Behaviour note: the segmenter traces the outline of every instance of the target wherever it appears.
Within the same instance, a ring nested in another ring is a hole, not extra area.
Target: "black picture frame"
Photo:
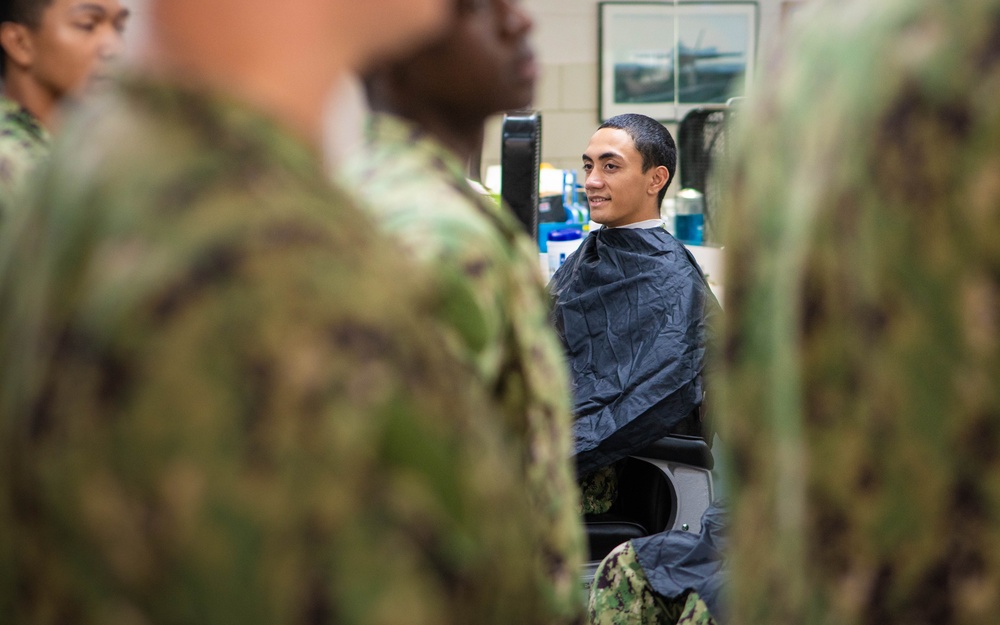
[[[600,2],[598,6],[599,42],[599,120],[603,121],[620,113],[641,113],[665,122],[679,121],[690,110],[710,104],[724,103],[731,97],[745,96],[746,85],[752,81],[756,57],[759,16],[758,2]]]

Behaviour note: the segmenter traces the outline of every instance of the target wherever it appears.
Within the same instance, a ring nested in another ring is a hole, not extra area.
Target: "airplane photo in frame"
[[[678,121],[689,111],[705,104],[726,102],[729,98],[745,95],[744,85],[752,79],[755,58],[758,23],[758,8],[756,2],[706,2],[692,3],[654,2],[600,2],[599,7],[599,116],[602,121],[621,113],[641,113],[662,121]]]

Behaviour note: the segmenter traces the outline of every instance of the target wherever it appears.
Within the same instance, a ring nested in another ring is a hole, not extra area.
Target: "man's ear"
[[[34,60],[34,46],[30,30],[26,25],[12,22],[2,22],[0,26],[0,43],[8,60],[19,67],[30,67]]]
[[[647,193],[651,195],[658,195],[660,191],[665,187],[670,180],[670,175],[669,171],[666,167],[661,165],[656,167],[652,170]]]

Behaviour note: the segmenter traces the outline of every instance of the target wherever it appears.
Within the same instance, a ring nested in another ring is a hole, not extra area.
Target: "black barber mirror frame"
[[[677,141],[680,184],[681,189],[694,189],[702,193],[704,198],[705,241],[715,241],[717,234],[715,228],[719,209],[720,189],[716,173],[721,162],[728,156],[729,144],[727,140],[729,128],[743,98],[731,98],[726,104],[701,106],[689,111],[678,125]]]
[[[505,115],[502,127],[501,168],[501,197],[514,213],[535,242],[538,236],[539,172],[541,161],[541,114],[537,112],[526,112]]]

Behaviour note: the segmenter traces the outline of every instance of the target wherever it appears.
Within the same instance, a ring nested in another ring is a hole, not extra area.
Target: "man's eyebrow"
[[[106,8],[102,5],[95,3],[87,3],[74,6],[69,10],[76,13],[85,13],[98,14],[103,17],[109,14]],[[112,15],[113,19],[118,20],[125,20],[129,18],[132,12],[127,8],[124,7],[118,12]]]
[[[87,3],[73,6],[71,10],[75,12],[94,12],[102,14],[102,15],[108,13],[104,6],[99,4],[93,3]]]
[[[622,155],[618,153],[613,151],[603,153],[595,160],[607,160],[613,158],[622,158]],[[582,154],[582,159],[587,160],[594,161],[591,157],[586,154]]]

